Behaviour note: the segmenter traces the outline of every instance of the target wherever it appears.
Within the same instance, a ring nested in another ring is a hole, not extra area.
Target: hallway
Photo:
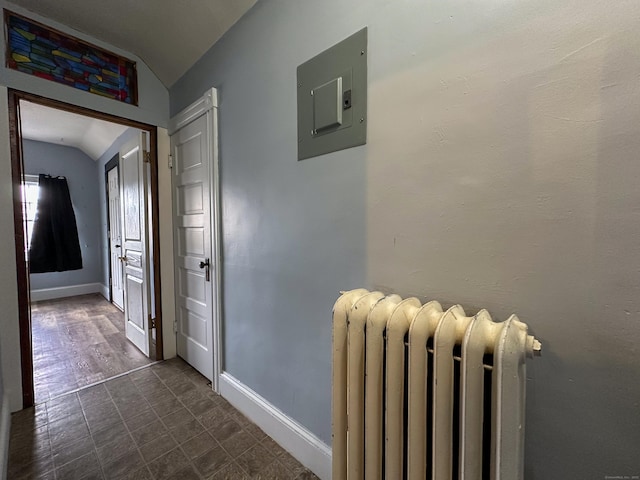
[[[8,477],[14,480],[35,479],[157,479],[178,479],[237,480],[253,478],[265,480],[317,480],[316,476],[308,471],[274,441],[221,397],[213,392],[208,381],[178,357],[13,414],[12,419]]]
[[[154,361],[146,357],[126,339],[124,331],[124,314],[98,294],[80,296],[36,302],[31,305],[32,319],[32,334],[35,400],[36,404],[47,401],[52,398],[149,364]],[[151,352],[151,358],[155,358],[155,352]]]

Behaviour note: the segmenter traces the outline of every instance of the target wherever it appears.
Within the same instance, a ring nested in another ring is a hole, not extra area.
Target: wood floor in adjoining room
[[[65,393],[126,372],[153,362],[143,354],[130,342],[126,339],[124,331],[124,314],[98,294],[35,302],[31,306],[35,401],[41,403]]]

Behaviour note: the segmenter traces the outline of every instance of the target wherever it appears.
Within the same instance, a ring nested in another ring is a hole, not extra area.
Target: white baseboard
[[[3,396],[0,400],[1,401],[0,410],[0,480],[7,480],[8,457],[10,434],[11,418],[8,397],[5,392]]]
[[[225,372],[220,375],[220,392],[222,396],[263,430],[302,464],[311,470],[322,480],[331,480],[331,448],[301,425],[286,415],[258,394],[229,374]]]
[[[100,284],[101,290],[99,293],[108,301],[110,301],[110,290],[108,286],[103,284]]]
[[[96,293],[103,293],[103,286],[99,283],[91,283],[89,284],[73,285],[69,286],[43,289],[31,290],[31,301],[38,301],[54,299]]]

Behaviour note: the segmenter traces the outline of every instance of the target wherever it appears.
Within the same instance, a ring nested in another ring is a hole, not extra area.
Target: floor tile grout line
[[[231,462],[228,463],[235,463],[240,469],[248,475],[250,475],[250,471],[249,473],[236,462],[237,458],[243,455],[248,451],[255,446],[253,445],[245,450],[239,454],[234,456],[230,452],[226,450],[222,444],[218,439],[214,437],[214,441],[225,451],[225,453],[230,456]],[[245,427],[240,424],[241,431],[243,431],[256,440],[256,445],[260,445],[260,446],[265,447],[260,439],[259,439],[246,430]],[[205,428],[205,432],[209,432],[210,429],[207,429],[198,418],[194,414],[194,417],[203,428]],[[267,450],[271,454],[273,459],[268,465],[276,461],[278,457]],[[225,411],[225,416],[237,422],[233,417],[233,415],[227,414]],[[214,474],[226,467],[227,463],[212,473]],[[176,396],[179,402],[190,412],[187,406]],[[204,452],[201,456],[206,453],[208,452]],[[236,410],[239,414],[240,412]]]
[[[86,414],[85,407],[76,392],[70,392],[60,397],[73,395],[75,394],[83,416],[85,423],[87,426],[98,462],[101,474],[106,478],[102,463],[98,455],[98,449],[93,436],[92,430],[89,426],[89,422]],[[124,426],[128,434],[131,436],[131,432],[111,392],[108,388],[105,388],[111,402],[114,406],[118,415]],[[90,454],[89,453],[73,459],[58,467],[53,463],[53,451],[51,446],[51,442],[49,442],[49,448],[52,459],[54,475],[56,475],[55,471],[60,467],[61,467]],[[119,378],[152,365],[150,363],[149,365],[138,368],[130,372],[110,378],[111,380]],[[131,382],[147,404],[152,408],[138,387],[132,379]],[[140,450],[135,441],[134,442],[137,450],[145,465],[148,471],[148,466],[141,453]],[[119,459],[127,453],[111,460],[112,461]],[[47,424],[47,432],[48,430],[49,421]],[[105,383],[106,382],[98,382],[98,384]],[[156,364],[161,362],[155,362],[154,364]],[[88,386],[84,388],[90,388]]]
[[[91,431],[85,410],[83,405],[78,394],[76,393],[83,417],[87,426],[87,430],[89,431],[89,436],[93,445],[93,450],[95,453],[100,473],[102,474],[103,478],[106,478],[104,470],[102,465],[98,456],[97,445],[95,444],[95,440]],[[57,478],[57,471],[56,476]]]
[[[189,465],[193,467],[197,474],[203,479],[205,478],[200,471],[195,465],[193,460],[184,452],[183,444],[198,435],[194,435],[194,436],[182,443],[180,443],[172,432],[172,429],[164,422],[163,417],[158,415],[159,420],[165,428],[170,437],[176,442],[176,447],[175,447],[150,461],[154,461],[162,456],[167,454],[173,450],[180,449],[181,453],[188,459]],[[167,384],[166,380],[161,378],[154,372],[156,376],[164,385],[177,401],[196,421],[203,429],[203,433],[208,433],[210,429],[205,426],[197,416],[193,414],[189,408],[179,396],[175,394],[171,388]],[[230,463],[238,463],[234,461],[239,455],[235,457],[223,447],[221,443],[214,436],[212,439],[229,457],[231,461]],[[247,431],[241,425],[241,429],[251,436],[259,443],[261,442]],[[184,377],[197,388],[202,388],[197,385],[187,376]],[[226,467],[228,463],[223,465],[211,474],[214,474]],[[183,372],[177,372],[176,374],[168,378],[167,380],[182,373]],[[212,450],[210,449],[200,455],[201,456]],[[242,455],[252,447],[251,447],[241,453]],[[164,416],[170,415],[176,412],[172,412]],[[226,418],[231,416],[225,413]],[[240,467],[243,472],[245,470]],[[277,458],[274,455],[274,460]],[[152,405],[149,406],[153,409]],[[215,445],[212,449],[216,448]]]
[[[140,389],[135,380],[132,379],[132,382],[150,408],[157,417],[159,421],[165,429],[170,438],[175,442],[176,446],[160,455],[148,461],[143,457],[140,448],[150,442],[145,443],[144,445],[138,446],[134,439],[134,441],[143,459],[143,461],[149,470],[149,463],[150,463],[167,454],[174,450],[179,449],[188,461],[189,465],[193,466],[197,474],[202,478],[204,478],[195,466],[190,458],[184,451],[181,444],[171,432],[171,430],[163,420],[163,418],[157,412],[144,394]],[[153,369],[152,371],[153,375],[160,381],[181,406],[187,410],[197,421],[197,419],[188,408],[165,382]],[[131,434],[128,426],[125,421],[125,426]],[[175,374],[176,375],[183,373],[186,369]],[[170,412],[167,416],[175,412]]]
[[[57,466],[53,458],[53,448],[50,444],[51,450],[52,461],[53,469],[51,470],[56,478],[58,477],[57,470],[69,464],[86,456],[90,455],[91,452],[81,455],[68,461],[61,465]],[[85,423],[89,432],[89,436],[91,437],[90,431],[84,410],[78,396],[77,400],[80,406],[80,410],[83,417]],[[81,440],[76,439],[67,445],[62,445],[61,447],[69,446],[76,442]],[[63,417],[55,421],[62,421],[70,417],[68,415],[67,417]],[[95,445],[92,438],[91,439],[94,444],[94,452],[97,453]],[[55,422],[50,423],[56,423]]]
[[[183,400],[174,394],[179,403],[191,414],[199,425],[205,430],[203,431],[208,433],[210,429],[207,428],[196,415],[193,414],[189,408],[183,401]],[[213,440],[231,459],[231,463],[235,462],[235,458],[231,453],[226,450],[220,441],[216,438],[212,436]],[[195,465],[192,459],[190,461],[197,473],[203,478],[203,476]],[[214,475],[219,471],[226,467],[228,463],[223,465],[218,469],[211,474]],[[182,444],[179,444],[179,446],[182,450],[183,454],[188,457],[182,448]],[[203,456],[211,450],[207,450],[209,451],[203,453],[196,458]],[[208,382],[208,386],[211,386],[210,390],[213,391],[212,384]],[[187,377],[187,378],[192,384],[193,382],[191,379]],[[226,417],[230,416],[224,411]],[[214,392],[219,396],[221,395],[217,392]],[[218,410],[218,405],[214,407]],[[174,392],[168,387],[172,393]],[[241,429],[244,430],[244,429],[241,425]],[[171,431],[168,432],[171,434]],[[197,389],[197,384],[196,387]]]
[[[127,432],[134,444],[136,450],[138,454],[142,460],[144,467],[152,478],[155,478],[142,454],[140,447],[137,443],[133,437],[132,432],[124,417],[120,411],[120,408],[115,401],[113,397],[112,393],[105,384],[105,389],[106,389],[118,413]],[[151,410],[152,408],[145,396],[138,390],[140,390],[133,379],[130,378],[131,383],[132,383],[143,399]],[[127,373],[127,377],[129,374],[157,364],[162,363],[162,361],[158,361],[151,364],[147,365],[142,368],[139,368]],[[155,375],[155,371],[151,370],[154,375]],[[132,418],[139,416],[137,415],[131,417]]]
[[[176,444],[176,447],[153,459],[152,461],[176,449],[180,449],[181,452],[185,457],[196,473],[201,479],[205,478],[198,469],[193,462],[185,452],[180,443],[171,432],[171,430],[158,414],[158,418],[167,431],[168,435],[173,439]],[[166,383],[166,381],[161,378],[154,372],[152,373],[161,381],[182,407],[186,409],[203,428],[205,432],[208,430],[200,422],[198,419],[181,400]],[[213,438],[216,443],[221,446],[217,439]],[[178,372],[174,376],[178,375],[183,372]],[[193,382],[185,376],[192,384]],[[149,406],[153,409],[152,405]]]

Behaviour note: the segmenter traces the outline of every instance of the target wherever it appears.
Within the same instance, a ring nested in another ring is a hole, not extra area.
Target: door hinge
[[[150,326],[152,327],[149,327],[153,329],[157,328],[156,323],[156,318],[152,318],[151,314],[149,314],[148,317]]]
[[[143,153],[143,161],[146,163],[150,163],[151,161],[151,155],[149,151],[144,150]]]
[[[178,322],[174,320],[173,324],[174,332],[175,333],[177,334],[178,330],[177,323]]]
[[[171,169],[173,168],[173,158],[172,154],[169,154],[168,157],[168,168]]]

